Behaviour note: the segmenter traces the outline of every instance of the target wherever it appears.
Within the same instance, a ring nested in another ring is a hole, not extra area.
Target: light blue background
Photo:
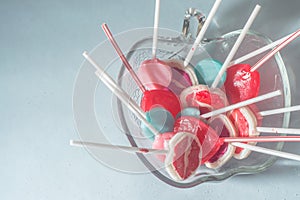
[[[0,2],[0,114],[0,199],[6,200],[19,199],[25,200],[44,199],[148,199],[300,199],[300,163],[279,159],[273,167],[263,173],[252,175],[237,176],[220,183],[206,183],[190,189],[179,189],[170,187],[150,174],[136,175],[121,173],[108,168],[95,161],[84,149],[69,147],[69,140],[78,138],[73,120],[72,103],[72,94],[75,78],[83,59],[81,55],[83,50],[90,50],[100,42],[106,39],[100,28],[101,22],[107,22],[115,33],[134,28],[152,26],[154,1],[147,0],[113,0],[109,1],[97,0],[82,1],[74,0],[32,1],[11,0]],[[297,29],[300,25],[300,0],[243,0],[224,0],[215,18],[215,22],[223,33],[242,28],[242,27],[256,3],[261,3],[262,9],[252,28],[275,39],[279,38]],[[200,8],[204,13],[208,13],[214,1],[197,0],[162,0],[160,26],[180,31],[182,26],[182,17],[186,8],[191,7]],[[281,52],[288,69],[292,86],[292,104],[300,104],[299,81],[297,77],[300,75],[299,64],[300,43],[299,39]],[[285,150],[300,154],[300,144],[287,144]],[[299,114],[293,113],[291,127],[299,128]]]

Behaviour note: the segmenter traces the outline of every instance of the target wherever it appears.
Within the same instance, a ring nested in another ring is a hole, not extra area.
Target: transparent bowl
[[[148,148],[152,147],[152,140],[146,139],[141,130],[141,122],[96,78],[93,67],[85,60],[82,65],[75,84],[73,106],[77,130],[82,140],[97,142],[128,145]],[[233,158],[219,169],[209,169],[204,166],[200,166],[193,177],[183,181],[175,181],[169,176],[164,167],[164,163],[157,159],[156,155],[148,154],[128,154],[128,152],[99,150],[99,149],[87,147],[88,152],[100,162],[113,169],[125,172],[150,172],[162,181],[170,185],[181,188],[189,188],[205,182],[216,181],[221,181],[238,174],[253,174],[265,170],[275,162],[275,157],[252,152],[248,158],[243,160],[237,160]],[[285,66],[279,53],[272,58],[259,69],[261,80],[260,95],[277,90],[281,90],[283,95],[256,104],[260,111],[290,106],[291,99],[289,82]],[[142,93],[110,45],[109,41],[104,41],[95,48],[90,54],[112,77],[118,84],[122,88],[140,105]],[[153,29],[138,29],[118,34],[115,37],[134,70],[136,71],[144,60],[152,59],[151,50]],[[181,60],[185,57],[193,41],[185,38],[175,31],[160,28],[159,35],[157,58],[164,60],[171,58]],[[231,49],[239,34],[239,31],[234,31],[209,42],[203,43],[197,50],[191,62],[192,66],[202,59],[210,57],[223,62]],[[249,32],[240,47],[235,57],[237,58],[272,42],[266,37],[254,32]],[[264,117],[262,127],[288,127],[290,117],[289,113]],[[281,150],[284,143],[262,143],[257,145],[272,149]],[[251,66],[264,55],[259,55],[247,61]]]
[[[252,152],[248,158],[241,160],[237,160],[233,158],[223,166],[217,169],[209,169],[204,166],[198,168],[196,175],[182,182],[178,182],[171,179],[155,156],[147,156],[140,154],[137,155],[153,174],[161,180],[175,187],[186,188],[210,181],[220,181],[226,179],[235,174],[250,174],[259,172],[265,170],[275,162],[276,158],[272,156]],[[256,104],[260,111],[290,106],[290,91],[289,82],[285,67],[279,52],[275,57],[258,69],[261,77],[261,83],[260,94],[264,94],[272,91],[279,90],[283,91],[283,95],[278,97],[263,101]],[[195,55],[192,61],[192,65],[198,61],[209,56],[220,61],[224,61],[239,35],[240,31],[235,31],[225,35],[220,39],[202,45],[198,51],[199,55]],[[144,138],[140,128],[140,121],[136,118],[118,101],[118,114],[124,130],[129,133],[128,138],[132,146],[136,146],[151,147],[151,141]],[[239,49],[235,57],[238,58],[271,42],[271,40],[264,36],[254,32],[249,32]],[[147,45],[147,41],[143,41],[134,46],[134,50],[129,52],[127,56],[135,71],[140,65],[144,60],[151,59],[151,48]],[[130,76],[124,76],[126,70],[123,66],[120,70],[118,81],[119,85],[139,104],[141,100],[142,93]],[[289,123],[289,113],[279,115],[267,116],[263,119],[263,127],[288,127]],[[184,55],[184,51],[174,56],[173,51],[168,51],[166,46],[158,51],[157,57],[162,60],[166,60],[170,57],[183,60]],[[257,145],[276,150],[281,150],[284,143],[265,143]],[[248,64],[253,65],[263,56],[259,55],[247,61]],[[186,47],[190,46],[187,42]],[[143,43],[146,46],[143,48]]]

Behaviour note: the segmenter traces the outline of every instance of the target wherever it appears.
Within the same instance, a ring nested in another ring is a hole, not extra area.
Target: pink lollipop
[[[137,76],[129,63],[119,47],[107,25],[103,23],[102,28],[115,49],[119,56],[130,73],[142,91],[143,93],[143,97],[141,103],[141,108],[146,112],[153,108],[158,107],[162,107],[169,111],[174,117],[179,113],[180,109],[180,104],[179,100],[175,94],[170,91],[162,85],[155,82],[152,82],[151,86],[157,86],[150,89],[146,90],[143,84],[147,85],[147,81],[145,84],[145,80],[140,80],[141,76],[137,77]],[[158,71],[154,74],[159,76],[160,75],[165,73],[163,73]],[[152,60],[149,60],[144,62],[148,63],[152,63],[153,65]],[[152,68],[148,66],[145,70],[151,69],[153,69]],[[143,74],[147,74],[147,72],[143,72]],[[160,69],[164,69],[163,66],[162,68],[158,68]],[[149,73],[155,72],[151,70],[150,71],[152,72]],[[146,75],[147,76],[150,74]],[[168,85],[170,84],[169,82]]]
[[[140,79],[143,83],[149,90],[157,89],[161,89],[167,87],[168,87],[171,82],[172,78],[172,73],[171,69],[167,64],[160,60],[156,58],[157,49],[158,37],[158,28],[159,18],[160,0],[156,0],[156,2],[154,20],[153,42],[152,49],[152,59],[143,62],[138,70],[138,75]]]

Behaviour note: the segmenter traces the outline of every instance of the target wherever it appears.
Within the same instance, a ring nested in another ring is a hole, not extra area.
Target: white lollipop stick
[[[216,0],[208,16],[203,25],[203,26],[200,31],[192,47],[186,57],[184,61],[184,67],[187,67],[192,58],[194,54],[196,49],[202,40],[208,27],[212,20],[222,0]]]
[[[157,135],[160,133],[147,121],[145,113],[141,110],[141,109],[122,88],[119,87],[115,82],[98,64],[89,56],[87,52],[84,52],[83,55],[89,63],[95,67],[97,71],[95,73],[104,84],[121,100],[123,104],[125,104],[127,108],[135,114],[137,118],[139,118],[142,122],[146,124],[148,129],[155,135]]]
[[[232,142],[300,142],[300,136],[258,136],[256,137],[224,137],[220,138],[221,142],[227,142],[225,143]]]
[[[299,111],[300,109],[300,105],[296,105],[298,106],[294,106],[282,108],[270,110],[264,111],[259,112],[259,115],[262,116],[266,116],[271,115],[284,113],[289,112]]]
[[[152,55],[153,59],[156,58],[157,45],[158,39],[158,26],[159,22],[160,8],[160,0],[156,0],[155,10],[154,21],[154,25],[153,40],[152,51]]]
[[[283,152],[276,150],[269,149],[257,146],[247,144],[236,142],[232,142],[231,145],[242,148],[257,152],[269,155],[271,155],[284,158],[293,160],[300,161],[300,155],[293,154],[285,152]]]
[[[149,153],[162,154],[167,154],[168,152],[168,150],[153,149],[145,148],[134,147],[117,145],[105,144],[101,143],[87,142],[78,141],[70,140],[70,144],[71,146],[84,147],[86,146],[91,147],[108,149],[115,150],[123,150],[134,153],[141,153],[145,154]]]
[[[295,39],[300,35],[300,29],[298,30],[292,34],[289,38],[284,41],[271,51],[261,59],[254,65],[252,67],[250,71],[252,72],[256,70],[272,57],[274,55],[283,48]]]
[[[256,50],[235,60],[231,62],[230,61],[230,66],[240,63],[241,63],[260,54],[266,51],[275,47],[290,37],[292,34],[289,35],[284,37],[267,45]]]
[[[256,127],[256,129],[258,132],[271,133],[281,134],[285,134],[300,135],[300,129],[285,128],[281,128],[267,127]]]
[[[242,42],[246,35],[249,29],[257,15],[260,10],[261,6],[257,5],[256,6],[248,20],[240,34],[231,50],[223,64],[214,81],[211,86],[212,88],[216,88],[226,70],[237,51]]]
[[[256,97],[250,99],[234,104],[231,105],[226,107],[215,110],[212,111],[201,115],[201,117],[206,118],[207,118],[220,114],[236,109],[242,107],[265,100],[271,98],[281,95],[281,91],[279,90],[272,92]]]

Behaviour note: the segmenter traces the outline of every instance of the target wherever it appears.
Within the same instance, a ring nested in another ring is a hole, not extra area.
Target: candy
[[[199,84],[203,84],[206,85],[211,86],[216,77],[222,66],[222,62],[221,64],[219,61],[212,59],[205,59],[201,61],[195,66],[194,70],[198,80]],[[222,77],[218,85],[218,86],[222,86],[226,79],[226,71],[222,76]]]
[[[168,85],[169,90],[170,90],[176,94],[177,95],[178,95],[186,88],[192,85],[192,83],[190,79],[188,74],[184,71],[173,67],[172,70],[172,77],[173,77],[169,86]]]
[[[238,64],[231,67],[227,70],[227,77],[224,85],[228,99],[232,104],[235,103],[243,101],[257,96],[259,92],[260,84],[260,76],[258,72],[256,71],[249,71],[251,70],[251,66],[247,64]]]
[[[169,86],[171,82],[172,78],[172,71],[170,67],[165,63],[162,61],[158,59],[155,59],[151,60],[147,60],[143,62],[139,68],[137,73],[138,77],[143,84],[143,85],[147,87],[148,90],[152,90],[165,88]]]
[[[188,86],[195,85],[199,85],[197,77],[192,67],[189,65],[185,67],[184,68],[183,61],[176,59],[170,59],[168,60],[163,61],[170,66],[172,68],[174,68],[180,70],[182,72],[184,72],[184,77],[189,84],[191,84]]]
[[[177,181],[181,181],[186,179],[194,174],[198,167],[201,160],[201,146],[200,142],[196,136],[192,134],[184,132],[180,132],[175,135],[169,142],[169,152],[166,157],[165,162],[166,170],[171,177],[173,179]]]
[[[256,131],[257,122],[255,116],[251,111],[250,109],[246,107],[241,107],[243,108],[236,109],[228,113],[229,118],[235,126],[237,130],[237,135],[240,137],[245,137],[258,136],[259,134],[260,133]],[[240,148],[236,148],[236,150],[234,156],[237,159],[244,159],[248,157],[251,152],[250,150]],[[254,142],[250,142],[252,143],[247,143],[253,145],[257,144]]]
[[[185,109],[181,110],[181,112],[177,114],[176,119],[182,116],[190,116],[198,118],[200,118],[200,114],[201,114],[199,109],[192,107],[186,107],[188,108],[183,108]]]
[[[163,150],[165,149],[169,149],[169,140],[176,134],[173,132],[169,132],[161,134],[155,136],[155,139],[152,145],[152,148],[155,149],[159,149]],[[156,155],[158,159],[162,161],[163,162],[165,161],[165,157],[167,156],[163,155]]]
[[[202,147],[202,159],[200,160],[201,164],[205,163],[207,161],[212,158],[213,155],[218,151],[220,146],[219,141],[219,137],[216,132],[201,120],[197,118],[190,116],[182,116],[175,121],[174,128],[174,133],[183,132],[187,132],[196,135]]]
[[[158,132],[162,133],[169,132],[173,131],[174,122],[174,118],[170,112],[165,109],[161,107],[156,107],[152,109],[151,109],[147,112],[146,113],[146,118],[147,120]],[[146,124],[142,122],[141,125],[142,131],[145,136],[152,140],[154,139],[154,134],[148,129]]]
[[[194,107],[199,108],[199,109],[201,113],[202,114],[206,113],[214,109],[218,109],[223,107],[227,105],[228,103],[226,97],[226,96],[221,90],[216,88],[214,89],[209,89],[208,86],[204,85],[199,85],[195,86],[192,86],[183,90],[181,94],[180,95],[180,99],[183,107]]]
[[[181,108],[181,106],[179,100],[175,94],[170,91],[166,90],[149,90],[151,91],[146,91],[143,96],[140,105],[143,111],[144,110],[146,112],[153,108],[158,107],[162,107],[169,111],[173,116],[175,118],[178,113],[180,112]]]
[[[208,123],[209,123],[209,126],[213,128],[217,133],[221,137],[236,137],[237,135],[236,130],[234,126],[227,116],[222,114],[217,116],[210,119]],[[227,143],[223,143],[217,153],[210,159],[206,162],[205,161],[205,165],[209,168],[219,168],[222,166],[231,159],[235,151],[235,147]]]

